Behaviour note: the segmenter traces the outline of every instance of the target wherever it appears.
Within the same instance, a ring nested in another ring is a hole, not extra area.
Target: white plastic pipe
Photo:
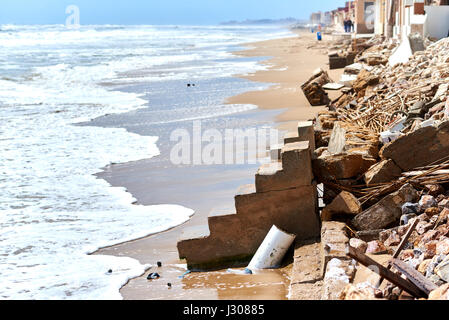
[[[248,269],[264,269],[277,268],[280,264],[287,251],[295,239],[296,235],[286,233],[282,231],[273,225],[271,229],[258,249],[256,253],[253,257],[249,265],[248,264]]]

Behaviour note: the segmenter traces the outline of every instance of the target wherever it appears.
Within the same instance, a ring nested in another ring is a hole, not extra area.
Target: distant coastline
[[[303,20],[290,17],[291,18],[275,19],[247,19],[242,21],[234,20],[233,20],[222,22],[218,25],[226,26],[247,25],[271,25],[288,26],[305,25],[309,23],[309,21],[307,20]]]

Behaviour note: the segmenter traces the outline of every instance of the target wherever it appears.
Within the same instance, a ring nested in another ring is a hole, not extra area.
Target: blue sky
[[[293,17],[302,19],[308,17],[312,11],[320,10],[325,11],[344,5],[345,1],[338,0],[204,0],[75,0],[0,0],[0,24],[64,24],[67,17],[65,10],[68,5],[77,5],[80,10],[80,24],[213,24],[230,20],[234,20]]]

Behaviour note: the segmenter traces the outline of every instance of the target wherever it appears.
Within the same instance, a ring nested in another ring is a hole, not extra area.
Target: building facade
[[[343,30],[343,24],[346,19],[351,19],[354,23],[356,34],[372,34],[398,38],[406,37],[413,33],[418,33],[425,37],[429,37],[439,39],[449,36],[449,0],[357,0],[346,2],[345,6],[324,14],[330,17],[325,21],[334,26],[337,31]],[[319,21],[323,21],[321,12],[320,11]],[[316,21],[318,16],[314,16]]]

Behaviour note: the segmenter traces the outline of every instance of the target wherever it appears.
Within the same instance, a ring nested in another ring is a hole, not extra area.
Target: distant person
[[[353,24],[352,20],[349,19],[348,22],[348,32],[354,32],[354,22]]]
[[[344,23],[344,29],[346,33],[349,32],[348,29],[349,26],[348,19],[345,19],[343,25]]]

